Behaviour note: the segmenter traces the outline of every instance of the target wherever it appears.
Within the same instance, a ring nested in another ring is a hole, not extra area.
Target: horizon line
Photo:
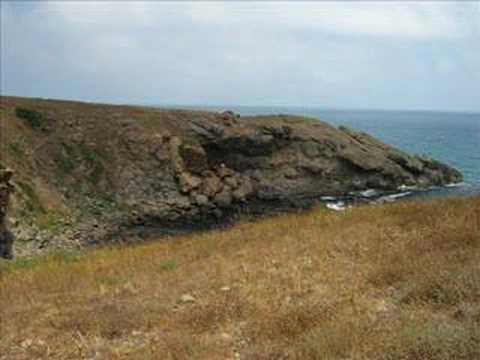
[[[130,102],[110,100],[106,102],[100,99],[96,100],[78,98],[29,96],[13,95],[0,93],[0,97],[19,97],[35,99],[58,101],[64,101],[81,102],[95,104],[134,106],[159,107],[159,108],[182,109],[182,108],[199,109],[218,108],[226,110],[230,107],[245,108],[259,108],[266,109],[271,108],[286,109],[290,108],[295,109],[312,109],[327,111],[367,111],[390,112],[422,112],[447,113],[480,114],[480,109],[476,110],[470,109],[436,109],[422,108],[418,109],[406,108],[402,109],[398,108],[352,107],[342,107],[315,105],[292,105],[288,104],[280,105],[257,105],[235,104],[211,104],[165,103],[157,103],[150,101],[134,101]]]
[[[246,108],[259,108],[266,109],[270,108],[275,109],[287,109],[291,108],[296,109],[318,110],[329,111],[367,111],[390,112],[422,112],[445,113],[480,114],[480,110],[464,109],[460,110],[456,109],[432,109],[424,108],[418,109],[406,108],[402,109],[398,108],[379,108],[345,107],[326,106],[316,105],[255,105],[233,104],[208,104],[204,105],[200,104],[159,103],[158,103],[145,102],[138,105],[166,108],[182,108],[199,109],[199,110],[207,108],[222,108],[229,111],[229,107]]]

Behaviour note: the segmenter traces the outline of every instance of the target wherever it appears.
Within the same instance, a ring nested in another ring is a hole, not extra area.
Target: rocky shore
[[[58,247],[91,245],[112,241],[126,241],[212,227],[230,222],[239,214],[260,214],[308,207],[328,197],[343,197],[367,191],[392,194],[402,187],[414,186],[422,188],[460,182],[463,176],[456,170],[435,160],[407,154],[368,135],[345,127],[336,128],[319,120],[286,115],[241,117],[231,112],[218,113],[134,107],[3,97],[0,110],[8,135],[6,165],[14,170],[17,190],[14,196],[11,216],[19,254]]]

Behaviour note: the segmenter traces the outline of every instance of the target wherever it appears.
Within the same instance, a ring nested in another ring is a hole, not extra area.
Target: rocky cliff
[[[10,200],[10,195],[13,191],[13,185],[9,182],[13,174],[9,169],[5,169],[0,163],[0,258],[12,258],[13,254],[13,234],[9,230],[6,223],[7,213],[8,208]]]
[[[249,117],[240,118],[231,112],[217,113],[121,106],[3,97],[1,101],[2,126],[6,133],[6,164],[15,170],[18,190],[14,198],[14,231],[25,248],[34,249],[58,246],[147,237],[151,231],[162,234],[207,227],[230,220],[239,213],[258,213],[310,206],[322,196],[336,196],[368,189],[394,191],[401,185],[426,187],[461,181],[462,177],[458,171],[435,160],[409,155],[366,134],[342,127],[337,128],[318,120],[285,115]]]

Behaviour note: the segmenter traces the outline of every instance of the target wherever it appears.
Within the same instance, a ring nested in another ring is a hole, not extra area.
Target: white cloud
[[[465,30],[463,24],[457,21],[454,15],[454,3],[414,3],[382,2],[247,2],[243,3],[231,2],[198,3],[192,4],[189,9],[192,19],[209,24],[228,25],[232,26],[261,24],[265,27],[274,27],[280,30],[298,30],[325,31],[333,33],[364,35],[393,36],[406,37],[422,39],[442,37],[450,38],[462,35]]]
[[[235,1],[211,2],[148,2],[137,1],[131,2],[87,1],[62,1],[47,3],[48,10],[61,15],[67,21],[73,25],[103,27],[134,25],[156,27],[174,24],[179,21],[190,21],[191,25],[219,26],[240,29],[255,27],[265,30],[273,30],[278,32],[299,31],[321,31],[343,34],[404,37],[416,39],[445,38],[453,38],[465,35],[475,25],[469,22],[467,12],[473,10],[470,5],[463,15],[459,13],[457,4],[449,2],[329,2],[239,2]]]
[[[96,62],[106,66],[117,61],[116,56],[121,52],[124,62],[145,65],[148,59],[168,67],[168,62],[175,63],[177,69],[190,69],[196,63],[196,73],[212,71],[212,64],[229,68],[237,72],[242,69],[249,72],[256,68],[275,68],[279,66],[324,66],[325,69],[314,71],[325,75],[317,78],[332,80],[343,76],[326,75],[326,72],[341,74],[344,67],[350,66],[354,58],[357,63],[373,62],[368,49],[360,49],[348,44],[337,43],[323,39],[321,48],[297,38],[305,34],[311,38],[336,34],[352,37],[370,36],[382,39],[394,37],[408,40],[451,39],[465,35],[469,22],[459,19],[459,13],[454,3],[342,2],[238,2],[234,1],[212,2],[160,2],[59,1],[47,2],[41,10],[49,14],[56,27],[62,21],[61,27],[65,33],[73,33],[72,38],[88,38],[87,42],[73,44],[85,48],[84,54],[95,54]],[[80,67],[91,67],[99,64],[78,61]],[[129,58],[137,56],[137,60]]]
[[[34,82],[40,89],[46,81],[56,92],[82,93],[83,97],[111,99],[157,99],[164,102],[229,103],[261,103],[306,104],[331,102],[367,106],[389,96],[393,104],[424,96],[420,89],[446,83],[449,79],[461,78],[464,83],[472,83],[479,73],[478,48],[480,3],[420,2],[239,2],[227,1],[207,2],[103,1],[59,1],[55,2],[35,2],[16,8],[22,2],[2,3],[2,63],[8,89],[18,85],[12,73],[24,78],[24,89]],[[38,80],[40,73],[46,74],[43,82]],[[24,76],[26,67],[32,70]]]
[[[106,28],[116,24],[126,26],[142,22],[149,22],[149,14],[146,8],[147,3],[137,2],[125,2],[99,1],[50,1],[45,3],[45,7],[39,11],[64,20],[72,25],[81,27],[92,26],[98,27],[100,26]]]

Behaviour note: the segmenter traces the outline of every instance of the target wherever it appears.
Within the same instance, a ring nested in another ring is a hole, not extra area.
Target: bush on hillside
[[[16,107],[16,116],[23,119],[34,129],[42,129],[42,122],[43,118],[41,114],[37,111],[25,108],[20,107]]]

